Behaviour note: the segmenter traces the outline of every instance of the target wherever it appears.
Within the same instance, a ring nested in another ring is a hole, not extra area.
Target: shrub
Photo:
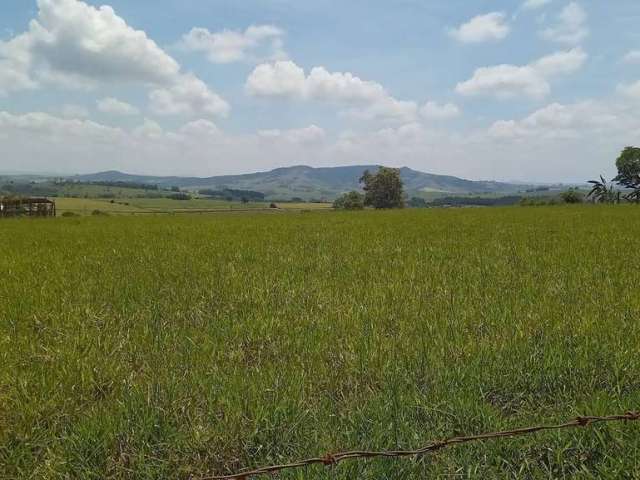
[[[560,198],[565,202],[563,203],[572,204],[576,204],[583,203],[584,197],[577,189],[571,188],[570,189],[560,194]]]
[[[96,209],[91,212],[92,217],[93,216],[109,216],[109,214],[108,213],[98,209]]]
[[[66,211],[61,214],[62,217],[78,217],[79,215],[73,212],[67,211]]]
[[[169,199],[176,200],[180,201],[191,200],[192,197],[189,194],[180,192],[182,193],[175,193],[168,196]]]
[[[361,194],[355,191],[351,191],[351,192],[343,194],[334,201],[333,206],[335,209],[354,210],[360,210],[364,209],[364,195]]]
[[[418,197],[413,197],[408,201],[408,206],[412,208],[426,208],[428,205],[425,199]]]

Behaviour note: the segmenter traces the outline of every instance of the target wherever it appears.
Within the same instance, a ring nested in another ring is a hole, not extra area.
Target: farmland
[[[126,216],[7,220],[0,223],[0,478],[183,479],[294,460],[343,449],[413,448],[449,436],[560,421],[579,415],[620,413],[640,408],[640,316],[639,273],[640,211],[634,205],[522,208],[289,213],[281,214]],[[282,478],[352,479],[357,478],[640,478],[640,425],[613,425],[456,447],[420,459],[345,463],[334,468],[282,473]],[[150,205],[132,202],[127,208],[144,210]]]
[[[175,214],[184,213],[209,213],[232,212],[244,212],[252,210],[269,210],[270,203],[264,202],[253,202],[247,203],[199,198],[182,201],[173,200],[168,198],[130,198],[126,197],[113,200],[94,198],[70,198],[60,197],[55,199],[58,211],[62,214],[69,212],[79,216],[91,215],[96,210],[109,215]],[[276,204],[279,210],[319,210],[331,208],[331,204],[323,203],[306,203],[284,202]]]

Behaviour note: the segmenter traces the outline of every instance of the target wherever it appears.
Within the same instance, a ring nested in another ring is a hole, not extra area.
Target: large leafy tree
[[[640,148],[636,147],[626,147],[618,158],[616,164],[618,171],[618,175],[614,180],[627,189],[632,189],[632,192],[627,195],[626,198],[631,201],[640,201]]]
[[[380,167],[377,173],[373,174],[366,170],[359,181],[364,185],[363,189],[365,192],[365,205],[372,206],[377,209],[404,208],[404,197],[403,184],[400,175],[400,170],[386,167]]]

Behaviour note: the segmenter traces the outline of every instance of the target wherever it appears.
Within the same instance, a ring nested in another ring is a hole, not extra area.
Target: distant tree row
[[[55,180],[54,185],[63,186],[69,185],[74,186],[87,185],[102,186],[114,188],[124,188],[156,191],[160,189],[158,185],[138,182],[120,181],[109,181],[103,180],[85,182],[81,181],[75,181],[66,179]]]
[[[247,202],[252,201],[257,202],[261,202],[265,201],[265,193],[250,190],[230,189],[226,188],[221,190],[207,189],[202,189],[198,191],[199,194],[205,196],[212,198],[221,199],[229,201],[240,201]]]

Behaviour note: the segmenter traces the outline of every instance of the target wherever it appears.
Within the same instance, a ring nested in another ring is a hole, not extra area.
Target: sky
[[[616,157],[624,146],[640,144],[640,4],[634,0],[266,0],[2,0],[0,7],[0,172],[76,174],[115,169],[138,174],[209,176],[252,172],[293,165],[323,166],[381,164],[474,179],[532,182],[574,182],[614,174]]]

